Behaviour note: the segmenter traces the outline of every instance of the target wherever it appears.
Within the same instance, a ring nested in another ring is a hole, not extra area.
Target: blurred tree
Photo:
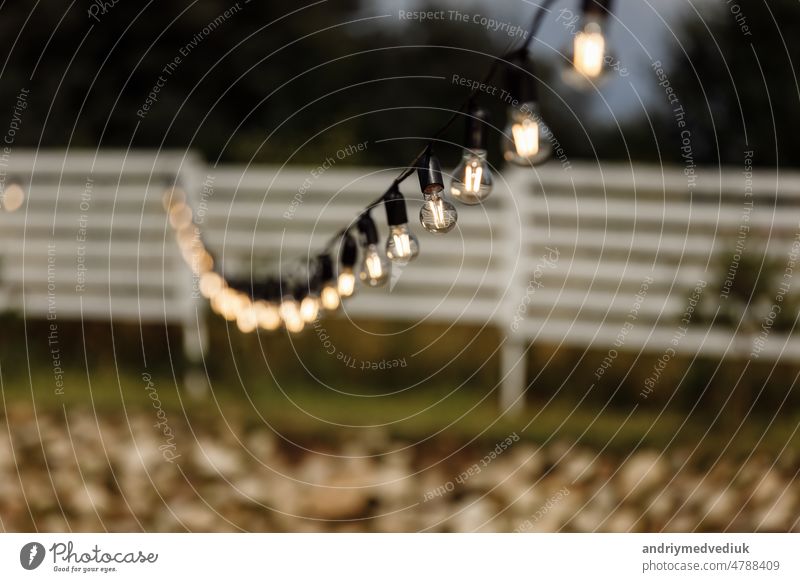
[[[670,30],[671,53],[663,59],[667,80],[679,101],[656,106],[620,125],[593,126],[582,119],[589,109],[566,90],[549,98],[548,120],[572,158],[631,159],[683,164],[681,145],[685,136],[689,136],[691,161],[699,165],[732,164],[742,166],[745,150],[753,150],[755,165],[798,165],[796,152],[800,144],[800,119],[796,114],[800,89],[795,63],[800,59],[800,39],[789,32],[800,26],[800,4],[795,0],[739,0],[735,2],[711,2],[686,12],[681,21]],[[684,108],[686,127],[679,127],[673,107]]]
[[[345,0],[300,7],[272,3],[207,0],[201,2],[157,0],[151,3],[85,3],[51,2],[47,4],[5,3],[0,10],[0,39],[8,60],[1,74],[5,91],[0,100],[0,111],[12,112],[19,88],[30,89],[29,107],[13,145],[23,147],[192,147],[214,160],[250,160],[277,163],[318,163],[348,144],[371,141],[366,153],[346,161],[358,164],[401,164],[419,148],[419,142],[402,138],[428,135],[450,114],[441,110],[460,103],[467,90],[451,83],[453,73],[475,77],[484,71],[495,48],[487,31],[475,25],[468,36],[463,34],[464,23],[447,22],[383,24],[355,0]],[[454,127],[450,138],[460,142],[463,129]]]
[[[745,150],[754,150],[756,165],[797,164],[797,151],[800,146],[800,118],[797,114],[799,91],[795,65],[800,59],[800,39],[792,33],[800,24],[800,4],[795,0],[741,0],[736,3],[717,3],[699,19],[696,15],[687,16],[682,25],[677,28],[678,40],[669,69],[669,77],[686,112],[695,161],[704,164],[742,164]],[[663,149],[672,159],[679,150],[677,146]],[[676,128],[671,132],[674,140],[680,139]]]

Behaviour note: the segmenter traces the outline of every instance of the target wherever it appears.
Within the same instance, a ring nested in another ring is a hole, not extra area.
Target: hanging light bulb
[[[224,279],[217,273],[213,271],[205,272],[200,276],[199,285],[199,289],[203,297],[207,299],[213,299],[217,294],[221,292],[225,284]]]
[[[333,263],[329,254],[325,253],[318,256],[318,266],[320,275],[321,285],[320,299],[323,308],[328,311],[335,311],[340,305],[340,298],[335,277],[334,278]]]
[[[304,297],[300,305],[301,315],[305,323],[313,323],[317,318],[319,313],[320,305],[319,297],[309,294]]]
[[[20,180],[12,179],[4,188],[2,194],[2,209],[10,213],[17,211],[22,205],[25,199],[25,191]]]
[[[607,15],[611,8],[611,0],[583,0],[583,18],[579,29],[572,40],[571,44],[566,50],[568,65],[564,70],[563,78],[568,83],[578,88],[585,88],[593,83],[596,84],[606,78],[609,71],[607,50],[604,30]]]
[[[470,205],[479,204],[491,194],[493,183],[492,174],[487,159],[487,148],[485,126],[488,121],[488,114],[483,108],[473,107],[469,109],[465,145],[461,162],[454,171],[450,191],[452,197],[459,202]]]
[[[573,66],[578,73],[590,78],[598,78],[602,72],[605,55],[605,39],[599,22],[595,20],[591,20],[586,23],[582,31],[578,32],[575,36],[574,43],[574,55]]]
[[[378,245],[378,233],[374,222],[368,212],[364,212],[359,219],[357,225],[361,236],[364,253],[361,270],[359,274],[361,281],[372,287],[382,286],[388,281],[390,274],[390,262],[379,252]]]
[[[214,296],[211,302],[212,309],[228,321],[236,321],[241,310],[246,307],[249,300],[245,295],[235,288],[231,286],[225,286],[221,291]]]
[[[420,222],[427,231],[434,234],[443,234],[453,230],[457,221],[457,212],[454,206],[442,198],[441,194],[444,189],[444,182],[442,176],[440,163],[429,149],[420,161],[417,171],[421,190],[425,201],[420,211]]]
[[[416,237],[409,229],[405,200],[397,185],[393,183],[392,187],[384,197],[384,204],[390,232],[386,244],[386,256],[397,264],[406,264],[417,257],[419,253],[419,243]]]
[[[300,306],[301,315],[305,323],[312,323],[318,318],[320,307],[319,286],[319,279],[317,273],[312,273],[307,284],[305,291],[305,295],[301,301]]]
[[[342,238],[340,262],[340,269],[337,281],[339,297],[344,298],[350,297],[354,294],[356,280],[354,270],[357,259],[358,250],[356,241],[350,233],[346,232]]]
[[[504,133],[503,146],[504,157],[506,161],[523,166],[537,165],[547,160],[552,152],[552,132],[542,120],[537,98],[537,92],[534,78],[528,68],[525,55],[520,54],[509,66],[507,80],[509,91],[521,105],[510,107],[508,111],[508,123]]]
[[[328,311],[334,311],[338,309],[340,305],[340,297],[337,288],[334,284],[329,284],[324,286],[323,286],[320,297],[323,308]]]
[[[284,293],[279,308],[281,317],[287,330],[293,333],[299,333],[304,329],[305,323],[300,311],[300,302],[303,296],[302,290],[297,289],[293,292],[289,292],[283,284],[282,287]]]
[[[536,102],[531,101],[522,104],[519,108],[513,107],[508,110],[509,120],[503,141],[504,157],[509,162],[523,166],[528,166],[540,164],[548,160],[552,152],[552,146],[551,142],[552,132],[543,121],[539,112],[539,107]]]
[[[268,279],[266,283],[258,287],[255,294],[258,299],[254,302],[254,306],[259,327],[267,331],[273,331],[278,329],[281,324],[281,319],[279,310],[280,292],[280,288],[278,282],[273,279]]]
[[[238,312],[236,319],[238,329],[243,333],[252,333],[258,326],[257,312],[252,301],[248,301]]]
[[[267,331],[275,331],[281,326],[281,318],[277,306],[273,303],[262,300],[257,300],[254,304],[255,311],[258,327]]]

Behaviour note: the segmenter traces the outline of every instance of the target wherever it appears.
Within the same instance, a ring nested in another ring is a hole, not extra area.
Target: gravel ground
[[[640,450],[629,456],[616,456],[560,442],[539,446],[512,435],[496,443],[465,445],[437,437],[420,444],[396,441],[380,430],[355,433],[332,442],[291,443],[262,426],[253,428],[235,419],[178,427],[173,434],[154,424],[153,414],[136,412],[120,418],[96,417],[90,411],[37,414],[28,408],[11,407],[0,421],[0,528],[5,531],[449,531],[800,531],[800,492],[797,456],[785,454],[777,463],[762,455],[733,461],[696,460],[688,450],[662,454],[654,450]]]

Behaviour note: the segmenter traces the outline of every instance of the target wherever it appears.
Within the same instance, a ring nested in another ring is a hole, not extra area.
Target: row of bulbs
[[[396,185],[382,198],[391,228],[384,257],[379,250],[377,228],[368,210],[363,213],[356,224],[363,246],[361,266],[357,269],[358,245],[354,236],[348,231],[343,233],[340,246],[340,263],[337,275],[334,271],[334,263],[329,253],[320,254],[309,266],[308,277],[303,278],[303,284],[270,278],[262,285],[253,285],[249,282],[228,281],[214,269],[214,259],[204,244],[183,190],[177,187],[170,188],[164,193],[163,202],[181,254],[197,281],[200,294],[209,300],[212,310],[227,320],[235,322],[240,331],[247,333],[260,329],[274,331],[283,326],[290,332],[297,333],[303,330],[305,325],[316,320],[321,310],[334,311],[340,307],[342,299],[351,297],[356,289],[357,277],[371,288],[385,284],[390,274],[389,260],[400,263],[407,263],[419,254],[419,243],[408,227],[405,200]]]
[[[369,287],[383,286],[389,280],[392,263],[405,265],[419,255],[419,241],[409,228],[405,201],[396,180],[376,205],[384,204],[389,231],[384,254],[379,249],[378,232],[369,207],[358,218],[356,225],[362,248],[362,259],[357,276],[358,244],[348,228],[341,234],[338,273],[334,273],[334,263],[328,251],[319,255],[308,266],[308,272],[298,282],[272,278],[257,286],[249,282],[231,282],[215,271],[213,258],[204,245],[184,192],[176,187],[164,194],[164,205],[183,257],[199,282],[200,293],[209,300],[214,311],[246,333],[261,329],[272,332],[283,326],[291,333],[298,333],[319,317],[321,311],[333,312],[340,308],[342,300],[354,295],[357,279]],[[517,53],[508,68],[509,91],[523,104],[509,109],[503,142],[504,159],[513,164],[530,167],[546,161],[552,152],[551,132],[541,119],[535,88],[527,78],[531,74],[526,68],[527,54]],[[487,112],[472,102],[467,112],[466,139],[461,161],[453,173],[449,193],[454,200],[467,205],[481,204],[491,193],[494,180],[488,163],[486,140]],[[421,225],[430,233],[443,234],[451,231],[457,223],[457,210],[444,196],[445,187],[440,164],[430,145],[415,163],[423,201],[419,216]],[[575,37],[571,60],[574,73],[585,80],[596,81],[606,72],[605,41],[601,26],[610,7],[610,0],[584,0],[584,24]]]
[[[284,322],[288,329],[296,328],[293,318],[289,317],[285,321],[275,301],[267,301],[267,295],[260,296],[246,292],[243,286],[229,283],[225,278],[214,270],[215,264],[213,257],[204,244],[184,190],[175,185],[164,192],[162,201],[183,259],[191,270],[203,297],[209,300],[212,310],[229,321],[235,321],[239,329],[245,333],[254,331],[260,327],[266,330],[277,330]]]
[[[510,108],[502,142],[504,160],[516,165],[529,167],[541,164],[549,158],[552,152],[552,132],[542,120],[538,103],[536,87],[527,77],[534,77],[527,65],[527,49],[511,55],[507,78],[509,94],[514,95],[521,104]],[[565,72],[564,78],[574,86],[583,88],[599,82],[607,77],[611,69],[607,55],[604,30],[606,18],[611,8],[611,0],[583,0],[583,19],[575,34],[568,56],[570,66]],[[492,193],[493,180],[487,157],[485,125],[489,122],[485,110],[472,106],[468,112],[467,134],[461,162],[454,171],[450,189],[451,196],[459,202],[470,205],[479,204]],[[445,208],[455,217],[455,210],[445,204]]]

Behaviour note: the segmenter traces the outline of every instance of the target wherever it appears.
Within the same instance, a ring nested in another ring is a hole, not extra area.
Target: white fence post
[[[499,317],[501,336],[503,343],[500,353],[500,375],[499,404],[500,410],[509,415],[519,415],[525,410],[525,392],[527,384],[527,342],[524,334],[520,331],[518,318],[526,315],[522,313],[524,296],[526,288],[526,274],[531,252],[526,243],[527,239],[525,232],[528,227],[522,219],[524,212],[520,212],[520,207],[525,204],[527,182],[523,171],[508,169],[505,176],[509,189],[503,193],[503,224],[498,226],[504,237],[502,247],[504,269],[506,273],[504,280],[509,282],[501,305]]]
[[[208,335],[205,304],[199,293],[199,284],[190,268],[183,266],[181,276],[184,290],[182,304],[182,337],[184,353],[188,365],[184,377],[184,383],[187,393],[197,397],[205,395],[209,388],[203,364],[208,342]],[[191,206],[196,213],[202,202],[202,190],[207,174],[207,165],[193,154],[188,154],[179,171],[179,181],[184,189]]]
[[[508,338],[503,345],[500,352],[500,373],[501,383],[499,399],[500,410],[506,414],[517,416],[525,410],[525,391],[527,383],[527,368],[526,363],[527,349],[526,342],[516,338]]]

